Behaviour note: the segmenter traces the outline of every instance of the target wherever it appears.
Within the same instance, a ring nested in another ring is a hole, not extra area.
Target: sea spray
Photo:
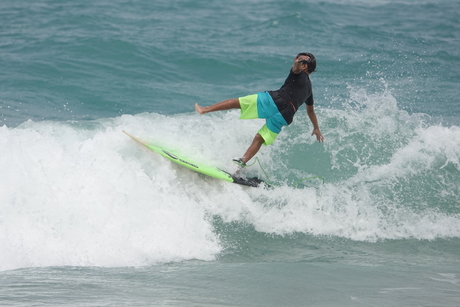
[[[194,113],[166,116],[153,113],[145,113],[87,122],[27,122],[15,128],[0,127],[0,140],[2,147],[0,162],[2,172],[0,200],[1,208],[0,256],[3,269],[32,266],[70,265],[113,266],[142,265],[191,259],[212,260],[223,250],[222,234],[215,232],[214,217],[219,216],[224,223],[241,223],[251,225],[258,232],[277,235],[292,235],[299,233],[373,242],[386,239],[434,239],[460,236],[460,218],[457,204],[460,148],[459,127],[443,127],[427,122],[423,116],[398,109],[396,100],[389,91],[370,94],[363,90],[352,90],[349,100],[343,109],[316,108],[326,142],[320,145],[311,135],[311,127],[305,114],[298,114],[294,123],[285,129],[273,146],[263,147],[258,155],[261,164],[278,186],[273,189],[257,189],[239,186],[207,177],[176,165],[131,140],[121,130],[126,130],[145,141],[154,140],[224,170],[232,167],[231,158],[240,156],[264,121],[238,121],[238,111],[223,112],[200,116]],[[292,182],[312,176],[324,176],[325,183],[318,181],[292,186]],[[262,175],[261,169],[256,165],[246,171]]]

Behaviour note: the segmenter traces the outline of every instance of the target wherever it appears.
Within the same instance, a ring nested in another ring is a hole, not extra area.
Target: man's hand
[[[320,142],[324,142],[324,138],[319,129],[320,128],[315,128],[312,133],[311,135],[314,136],[312,135],[316,135],[317,141]]]

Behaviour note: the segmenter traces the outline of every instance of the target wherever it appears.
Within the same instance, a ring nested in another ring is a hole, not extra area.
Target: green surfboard
[[[263,181],[257,177],[249,178],[240,177],[229,173],[225,171],[215,167],[196,162],[190,159],[172,152],[171,150],[162,147],[157,145],[145,142],[124,131],[123,132],[134,140],[173,162],[190,169],[203,174],[225,181],[242,185],[254,187],[258,187]]]

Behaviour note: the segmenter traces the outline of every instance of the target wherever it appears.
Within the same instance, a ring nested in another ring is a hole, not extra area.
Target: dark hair
[[[309,58],[309,60],[302,61],[304,62],[304,63],[308,65],[308,72],[311,73],[315,72],[316,66],[316,60],[315,56],[311,53],[300,53],[297,55],[297,59],[300,56],[308,56]]]

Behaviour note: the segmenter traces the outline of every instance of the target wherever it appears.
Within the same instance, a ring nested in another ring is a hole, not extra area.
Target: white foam
[[[237,121],[237,111],[205,115],[189,114],[166,116],[153,113],[82,123],[28,122],[16,128],[0,127],[0,247],[0,270],[31,266],[87,265],[92,266],[133,266],[191,259],[212,260],[222,251],[221,238],[213,229],[211,216],[219,215],[224,222],[236,221],[253,224],[257,231],[284,235],[296,232],[344,237],[356,240],[374,241],[378,239],[460,237],[460,216],[428,207],[419,209],[387,197],[385,189],[395,181],[403,182],[412,176],[424,175],[423,171],[451,168],[458,179],[460,138],[459,127],[422,126],[416,116],[398,110],[392,96],[387,93],[368,98],[360,96],[364,105],[352,110],[317,110],[327,140],[324,146],[331,169],[354,168],[354,172],[344,179],[326,178],[326,184],[302,188],[282,186],[272,190],[248,188],[209,178],[179,167],[139,145],[121,132],[125,130],[144,140],[156,140],[176,150],[228,170],[231,158],[241,156],[263,121]],[[314,143],[305,113],[296,120],[295,127],[287,129],[273,146],[263,147],[259,156],[271,174],[284,172],[280,155],[285,155],[295,143],[310,146]],[[363,155],[369,144],[355,143],[360,136],[381,138],[369,153],[377,153],[389,137],[387,155],[379,163]],[[403,124],[410,131],[391,137],[404,130],[391,128]],[[351,162],[343,159],[344,152],[353,157]],[[384,107],[375,100],[391,102]],[[298,173],[304,177],[322,174]],[[382,122],[371,124],[373,116]],[[293,158],[302,157],[297,152]]]
[[[188,180],[191,175],[186,173],[183,178],[177,175],[175,168],[158,157],[151,155],[124,135],[119,128],[102,123],[98,129],[87,131],[64,124],[54,123],[30,123],[15,129],[1,128],[2,151],[0,161],[2,171],[0,201],[1,205],[0,260],[0,269],[30,266],[71,265],[142,265],[158,262],[195,259],[211,260],[220,250],[219,242],[209,222],[204,219],[205,213],[193,196],[179,184],[180,180]],[[127,122],[135,120],[128,117]]]

